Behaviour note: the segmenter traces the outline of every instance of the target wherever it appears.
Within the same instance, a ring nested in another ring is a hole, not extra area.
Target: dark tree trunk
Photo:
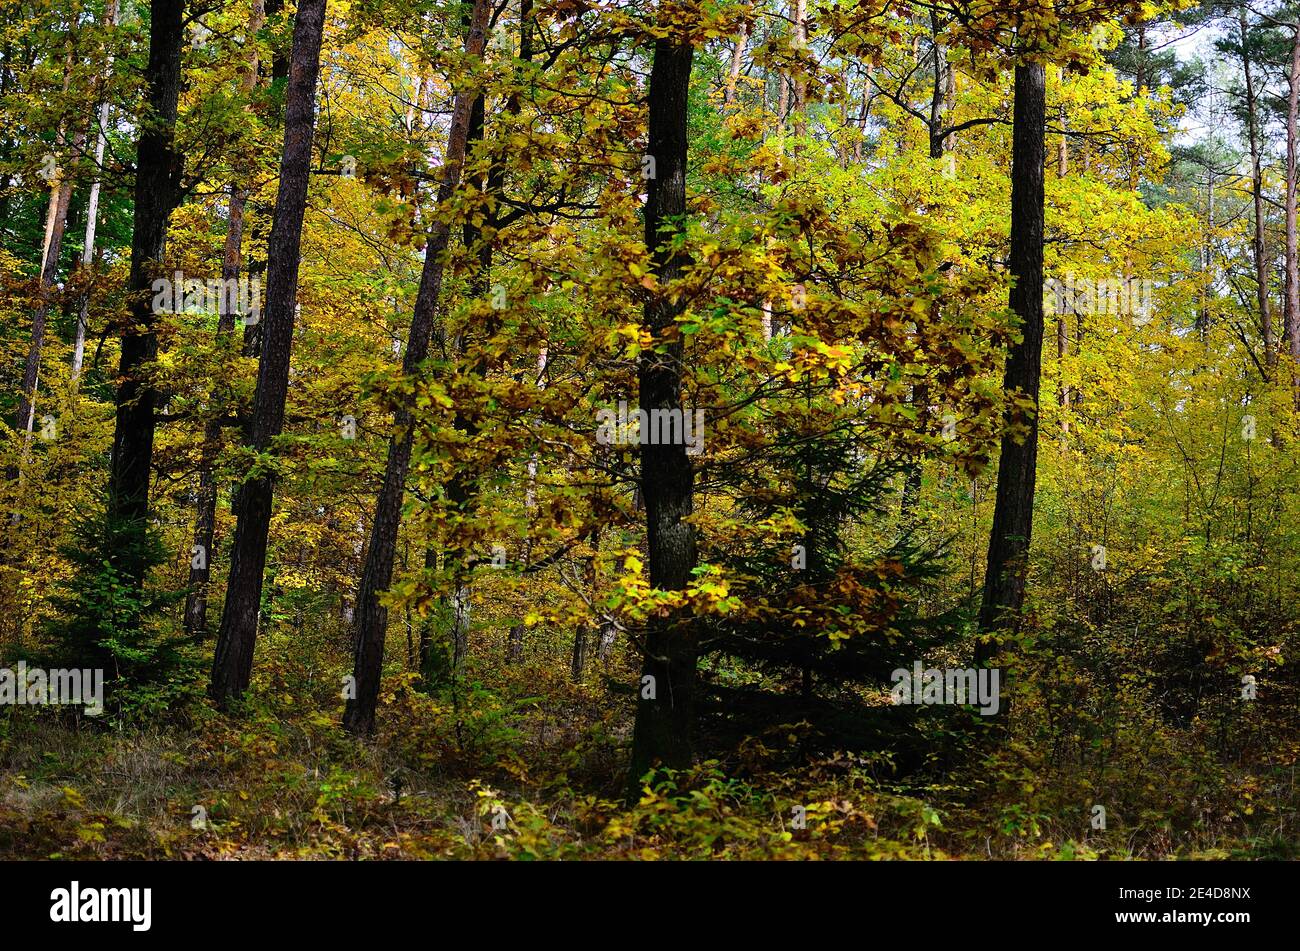
[[[208,589],[214,557],[213,544],[216,519],[217,487],[213,469],[221,447],[222,426],[214,417],[205,424],[199,467],[199,486],[193,548],[202,552],[203,567],[195,567],[192,558],[185,612],[185,627],[188,634],[199,637],[207,634]],[[233,288],[240,275],[244,218],[249,189],[242,179],[231,185],[228,207],[228,223],[223,255],[222,278],[227,288]],[[245,96],[250,95],[256,86],[258,59],[255,37],[265,20],[262,4],[254,0],[246,30],[247,59],[242,71],[242,89]],[[217,331],[219,341],[229,336],[235,327],[235,310],[227,305],[220,310]],[[252,171],[244,169],[241,178]]]
[[[588,646],[590,623],[583,621],[575,625],[573,645],[571,660],[571,678],[574,683],[581,683],[585,668]]]
[[[1022,442],[1008,433],[1002,438],[994,516],[988,551],[983,599],[979,619],[980,632],[987,634],[1017,620],[1023,604],[1032,527],[1038,434],[1038,404],[1044,324],[1043,305],[1044,182],[1045,142],[1045,69],[1041,63],[1019,64],[1015,70],[1010,256],[1010,272],[1014,282],[1010,295],[1010,307],[1021,320],[1022,341],[1009,348],[1003,386],[1008,394],[1018,392],[1033,402],[1033,409],[1023,421],[1029,429]],[[977,663],[987,663],[997,650],[991,641],[982,640],[976,652]]]
[[[571,659],[571,675],[573,682],[580,683],[583,677],[592,637],[597,633],[595,624],[591,621],[584,620],[575,625],[573,647]],[[596,559],[599,548],[600,530],[598,528],[591,533],[592,554],[585,559],[582,582],[588,593],[588,597],[594,597],[596,582]]]
[[[302,0],[295,18],[290,70],[285,103],[285,133],[276,206],[269,241],[266,304],[263,314],[263,346],[251,421],[251,447],[259,453],[267,451],[283,427],[301,250],[300,244],[310,172],[317,82],[325,14],[325,0]],[[223,708],[245,691],[249,683],[256,637],[274,489],[274,476],[265,473],[243,481],[234,503],[236,522],[226,596],[209,691],[213,700]]]
[[[379,603],[379,595],[391,585],[396,540],[412,448],[412,413],[403,406],[394,413],[394,434],[390,442],[384,481],[377,500],[371,538],[359,588],[354,623],[354,664],[355,696],[347,701],[343,719],[343,727],[353,735],[368,736],[374,732],[387,624],[387,609]],[[403,375],[414,376],[426,358],[440,295],[450,228],[436,211],[425,249],[425,259],[402,367]],[[445,160],[447,169],[439,189],[437,204],[442,207],[459,187],[473,104],[478,94],[467,90],[456,94]],[[485,44],[487,22],[491,4],[486,0],[475,0],[465,46],[467,55],[481,57]]]
[[[946,48],[940,41],[940,33],[937,12],[932,9],[930,14],[931,32],[934,60],[933,65],[930,110],[928,125],[929,153],[931,159],[942,159],[947,151],[946,145],[947,137],[942,133],[948,104],[947,76],[949,71]]]
[[[127,286],[129,303],[128,323],[122,331],[114,440],[110,468],[108,501],[110,516],[129,524],[141,537],[146,532],[158,393],[150,382],[148,366],[158,353],[150,291],[155,271],[161,267],[170,216],[181,200],[182,160],[173,147],[180,87],[184,0],[151,0],[149,57],[146,74],[148,109],[138,142],[130,271]],[[142,587],[147,566],[137,558],[126,556],[121,566],[135,591]]]
[[[653,618],[644,633],[642,680],[639,687],[629,780],[631,795],[637,794],[641,777],[656,764],[679,769],[691,765],[694,697],[698,647],[697,632],[689,617]],[[656,41],[649,85],[648,152],[654,158],[656,175],[649,181],[645,212],[645,240],[661,287],[679,277],[684,263],[668,242],[672,228],[686,211],[687,105],[694,47],[667,37]],[[641,489],[646,511],[649,583],[660,590],[686,589],[697,560],[695,529],[685,521],[693,512],[693,469],[684,444],[641,446]],[[683,342],[673,323],[679,308],[662,293],[654,293],[645,304],[643,322],[657,342],[667,341],[661,349],[646,348],[638,361],[640,409],[681,409]]]
[[[290,60],[281,47],[272,51],[270,77],[272,84],[284,82],[288,78],[290,70]],[[268,18],[277,16],[284,10],[285,0],[265,0],[264,11]]]

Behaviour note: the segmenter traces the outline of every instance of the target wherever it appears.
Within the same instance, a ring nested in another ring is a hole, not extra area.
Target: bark
[[[265,454],[283,428],[301,251],[300,245],[310,173],[317,83],[325,15],[325,0],[302,0],[295,16],[290,67],[285,103],[285,131],[277,199],[269,242],[266,302],[262,315],[263,333],[261,358],[251,420],[251,449]],[[234,504],[236,521],[224,610],[218,636],[209,694],[222,709],[244,692],[249,684],[259,615],[275,481],[273,474],[258,474],[243,481]]]
[[[216,418],[206,421],[199,463],[199,485],[193,546],[203,551],[203,567],[194,567],[192,559],[185,611],[185,630],[192,636],[206,635],[209,585],[214,558],[213,544],[216,520],[217,484],[213,469],[221,448],[222,427]],[[222,277],[226,287],[235,287],[240,275],[245,208],[250,192],[244,180],[231,184],[228,208],[228,223],[223,252]],[[265,10],[260,0],[253,1],[246,30],[246,61],[241,70],[241,91],[245,97],[249,97],[256,87],[259,62],[255,38],[265,22]],[[217,333],[219,341],[230,336],[235,328],[234,308],[224,307],[219,314]],[[240,175],[245,179],[252,174],[252,169],[242,169]]]
[[[742,27],[736,41],[731,62],[724,94],[724,104],[729,105],[734,101],[736,88],[743,63],[743,58],[751,28],[750,24],[746,23]]]
[[[930,114],[928,125],[929,153],[931,159],[942,159],[946,152],[946,138],[943,134],[943,126],[948,105],[949,89],[946,75],[948,69],[946,48],[938,41],[939,29],[937,12],[931,11],[931,26],[934,43],[934,54]]]
[[[571,678],[574,683],[581,683],[585,667],[591,626],[589,622],[583,621],[575,625],[573,645],[571,660]]]
[[[598,635],[596,623],[585,620],[575,625],[573,647],[571,661],[571,676],[574,683],[581,683],[592,637]],[[596,562],[600,541],[600,528],[598,527],[591,532],[589,542],[593,551],[585,560],[583,574],[580,582],[586,589],[588,598],[594,598],[597,577],[596,570]]]
[[[354,672],[356,695],[347,702],[343,720],[344,728],[355,735],[368,736],[374,732],[387,622],[387,609],[379,603],[379,594],[390,588],[397,531],[412,450],[411,409],[402,406],[394,413],[394,434],[390,441],[383,485],[377,500],[369,548],[359,587],[354,626]],[[426,358],[439,300],[450,233],[449,227],[436,212],[425,249],[425,259],[403,362],[403,375],[414,376]],[[473,105],[478,94],[464,89],[455,98],[446,154],[446,168],[437,199],[440,207],[450,200],[459,186]],[[483,56],[490,4],[487,0],[475,0],[465,46],[468,56]]]
[[[597,657],[603,665],[607,665],[616,639],[617,629],[612,622],[606,621],[599,626],[599,640],[597,648]]]
[[[1024,421],[1028,431],[1021,442],[1009,432],[1002,437],[994,518],[989,544],[983,597],[979,620],[980,632],[987,634],[1017,620],[1023,604],[1032,528],[1038,434],[1038,406],[1044,326],[1043,315],[1044,173],[1045,151],[1045,69],[1041,63],[1016,65],[1014,95],[1011,230],[1009,268],[1013,283],[1009,306],[1021,321],[1022,340],[1009,349],[1003,385],[1008,394],[1018,392],[1032,401],[1033,408]],[[988,663],[996,647],[984,639],[977,648],[976,663]]]
[[[127,324],[122,330],[114,434],[108,490],[109,514],[144,534],[147,522],[158,394],[150,378],[150,365],[156,357],[158,346],[150,290],[155,273],[161,268],[170,216],[181,200],[182,159],[173,146],[180,88],[184,0],[151,0],[149,55],[146,73],[148,111],[138,140],[130,271],[127,286],[130,301]],[[132,590],[141,590],[147,565],[129,556],[122,567]]]
[[[644,632],[642,681],[639,685],[629,782],[632,797],[639,792],[639,780],[656,764],[679,769],[691,765],[698,635],[689,617],[652,618]],[[685,261],[666,244],[672,224],[686,213],[687,129],[687,101],[693,54],[692,45],[667,38],[656,41],[649,85],[649,153],[656,158],[657,176],[650,181],[645,210],[645,240],[661,287],[679,277]],[[649,584],[663,590],[682,590],[688,585],[697,559],[695,529],[685,521],[693,512],[693,469],[684,445],[642,445],[641,450],[641,489],[646,513]],[[683,343],[673,326],[679,308],[661,293],[653,294],[644,306],[643,324],[656,341],[666,341],[661,350],[647,349],[640,355],[638,368],[640,409],[681,409]],[[654,699],[648,698],[642,684],[653,677]]]

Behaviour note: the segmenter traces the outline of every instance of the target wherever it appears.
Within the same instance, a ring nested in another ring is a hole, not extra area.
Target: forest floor
[[[1203,722],[1181,731],[1152,731],[1126,749],[1111,749],[1101,771],[1060,745],[1055,751],[1016,733],[985,747],[955,752],[936,734],[937,761],[898,779],[887,754],[801,752],[807,723],[789,723],[740,744],[646,792],[632,809],[620,801],[633,704],[613,692],[599,667],[577,686],[552,661],[469,670],[457,689],[426,697],[401,676],[387,680],[378,738],[362,744],[344,735],[325,669],[273,658],[259,664],[259,683],[242,710],[223,716],[198,699],[182,713],[128,728],[56,719],[45,710],[10,708],[0,720],[0,858],[138,859],[695,858],[1119,859],[1293,857],[1300,855],[1300,798],[1294,770],[1300,743],[1255,745],[1250,736],[1297,736],[1294,723],[1249,726],[1232,744],[1241,751],[1234,761],[1208,755]],[[1108,829],[1096,829],[1094,799],[1107,801]]]

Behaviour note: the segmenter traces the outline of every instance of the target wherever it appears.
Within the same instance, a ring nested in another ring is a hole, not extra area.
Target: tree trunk
[[[639,687],[629,780],[631,796],[639,794],[639,780],[656,764],[683,769],[691,764],[698,635],[689,617],[652,618],[644,634],[642,680]],[[656,41],[649,85],[649,154],[656,158],[657,176],[649,181],[645,212],[645,239],[661,289],[679,276],[685,262],[670,247],[671,230],[686,212],[687,105],[693,55],[692,45],[667,38]],[[684,445],[641,445],[641,489],[646,511],[649,584],[656,589],[681,590],[687,587],[697,560],[695,529],[685,521],[693,512],[693,469]],[[638,361],[640,409],[681,410],[683,342],[674,327],[679,308],[662,292],[654,293],[645,304],[643,320],[647,330],[661,347],[644,349]]]
[[[571,676],[574,683],[581,683],[584,672],[591,638],[596,632],[596,626],[592,621],[584,620],[575,625],[573,648],[571,662]],[[600,530],[598,526],[591,534],[589,542],[592,547],[592,553],[586,558],[581,582],[588,592],[588,597],[594,599],[597,578],[596,571],[596,562],[600,541]]]
[[[251,449],[265,454],[283,428],[301,251],[300,244],[310,175],[316,92],[325,15],[325,0],[302,0],[295,16],[289,78],[285,102],[285,132],[277,199],[269,241],[266,302],[262,317],[262,351],[251,421]],[[248,688],[258,623],[275,480],[273,474],[259,474],[243,481],[234,503],[236,521],[224,610],[218,636],[209,694],[222,709]]]
[[[130,302],[127,324],[122,330],[114,434],[108,490],[109,515],[130,525],[132,533],[142,537],[146,533],[158,394],[151,381],[149,365],[155,358],[158,347],[150,291],[155,272],[161,267],[171,215],[181,200],[182,157],[174,150],[174,138],[180,88],[184,0],[151,0],[149,56],[146,77],[150,121],[142,125],[138,143],[131,259],[127,290]],[[139,558],[123,553],[121,564],[132,590],[140,592],[147,567]]]
[[[743,63],[743,58],[751,28],[750,24],[746,23],[742,27],[735,44],[724,94],[724,104],[729,105],[734,101],[736,88]]]
[[[612,622],[606,621],[599,625],[599,638],[597,650],[597,657],[603,665],[607,665],[617,634],[617,629]]]
[[[574,683],[581,683],[585,667],[590,624],[586,620],[575,624],[573,646],[571,660],[571,678]]]
[[[192,553],[202,555],[202,565],[197,567],[192,557],[185,611],[185,630],[192,636],[206,636],[208,591],[214,557],[213,542],[216,520],[217,485],[213,470],[221,448],[222,426],[215,417],[206,423],[200,454],[198,495]],[[243,180],[232,183],[228,205],[228,222],[223,253],[222,278],[226,288],[235,287],[240,275],[244,218],[249,189]],[[255,37],[265,23],[265,12],[261,0],[253,0],[246,30],[246,61],[242,68],[241,91],[245,97],[249,97],[256,87],[259,62]],[[219,342],[234,332],[235,316],[233,308],[227,306],[220,309],[217,332]],[[251,169],[242,169],[241,179],[251,175]]]
[[[387,609],[379,603],[379,595],[391,585],[394,550],[412,448],[412,412],[403,406],[394,413],[394,433],[390,444],[383,485],[377,500],[369,549],[359,588],[354,627],[354,659],[355,697],[348,700],[343,719],[344,728],[355,735],[368,737],[374,730],[387,625]],[[435,210],[425,252],[425,258],[402,368],[404,376],[414,376],[426,358],[440,294],[451,229]],[[440,207],[450,200],[459,186],[473,105],[478,93],[464,89],[456,95],[445,160],[446,170],[437,198]],[[491,5],[487,0],[475,0],[465,46],[467,56],[482,57],[485,44],[487,21]]]
[[[1022,340],[1009,349],[1003,385],[1008,394],[1019,392],[1034,404],[1025,422],[1029,430],[1022,443],[1009,433],[1002,438],[993,526],[989,542],[983,598],[979,619],[979,630],[986,635],[1008,623],[1015,623],[1023,604],[1032,528],[1038,433],[1038,404],[1043,334],[1044,165],[1045,159],[1045,69],[1041,63],[1017,64],[1015,74],[1010,250],[1009,268],[1013,283],[1009,306],[1021,321]],[[997,650],[991,641],[982,640],[976,651],[977,663],[986,664]]]
[[[928,125],[929,153],[931,159],[942,159],[946,151],[946,138],[943,134],[943,127],[947,109],[949,92],[946,74],[948,69],[946,48],[939,42],[938,14],[932,10],[930,14],[934,56],[930,110]]]

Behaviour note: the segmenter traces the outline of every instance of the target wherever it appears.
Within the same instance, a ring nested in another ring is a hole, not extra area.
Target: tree
[[[188,591],[185,608],[185,630],[196,636],[206,634],[208,626],[207,616],[208,590],[214,559],[213,543],[218,489],[213,467],[221,445],[222,422],[214,416],[205,424],[199,467],[199,484]],[[253,170],[244,167],[237,172],[239,178],[230,184],[226,233],[223,251],[221,275],[226,288],[233,288],[240,277],[245,211],[250,191],[247,180]],[[259,58],[256,38],[266,19],[263,0],[252,0],[245,36],[246,47],[245,61],[240,70],[242,95],[248,97],[257,85]],[[235,330],[235,308],[227,306],[220,309],[217,332],[219,338],[228,337]]]
[[[1009,271],[1013,283],[1010,295],[1010,308],[1020,319],[1020,340],[1009,349],[1004,380],[1005,392],[1016,395],[1016,407],[1008,416],[1008,430],[1002,438],[995,509],[988,550],[985,579],[979,622],[982,633],[995,631],[1020,612],[1023,601],[1032,528],[1038,442],[1038,406],[1044,326],[1043,303],[1044,178],[1046,115],[1046,72],[1042,62],[1028,62],[1015,66],[1011,215]],[[977,662],[986,663],[995,652],[992,643],[985,640],[977,651]]]
[[[648,155],[656,173],[648,180],[644,214],[645,237],[658,287],[645,302],[643,323],[654,344],[642,352],[638,366],[639,408],[682,413],[682,341],[674,322],[681,307],[666,293],[686,265],[673,240],[685,214],[688,139],[687,106],[694,47],[687,37],[667,37],[655,41],[648,91]],[[635,796],[643,775],[656,764],[678,769],[691,765],[698,633],[689,615],[651,619],[642,635],[642,673],[634,730],[629,779]],[[684,442],[641,446],[640,490],[645,505],[649,582],[652,588],[675,591],[687,588],[697,561],[695,528],[688,520],[693,511],[694,470]]]
[[[302,0],[295,16],[289,78],[286,92],[284,146],[280,164],[280,180],[269,243],[268,278],[261,358],[252,414],[249,447],[256,460],[241,486],[235,502],[236,526],[231,555],[226,598],[214,659],[209,694],[222,709],[245,692],[250,681],[259,616],[275,481],[274,461],[269,455],[283,427],[301,255],[301,239],[310,173],[315,115],[315,101],[326,6],[325,0]]]
[[[369,546],[358,592],[353,635],[355,696],[348,699],[343,718],[344,728],[358,736],[373,734],[387,630],[387,609],[378,599],[391,583],[397,534],[412,450],[411,409],[400,405],[394,414],[394,432],[390,440],[383,485],[376,503]],[[451,235],[447,206],[459,186],[469,130],[471,110],[478,96],[476,89],[460,89],[456,95],[435,216],[425,248],[425,260],[402,366],[404,378],[413,379],[425,361],[442,290],[445,256]],[[489,0],[475,0],[465,44],[466,57],[481,58],[485,47]]]
[[[115,407],[115,426],[108,487],[108,509],[111,517],[133,526],[141,540],[122,548],[122,574],[134,590],[141,590],[148,565],[132,555],[147,550],[143,539],[149,511],[150,482],[159,394],[151,378],[151,365],[157,354],[156,320],[149,291],[164,254],[171,215],[182,199],[181,180],[184,162],[174,147],[181,79],[181,54],[185,0],[151,0],[149,54],[145,77],[147,88],[147,110],[141,121],[137,150],[130,271],[127,283],[130,310],[121,331],[121,351]]]

